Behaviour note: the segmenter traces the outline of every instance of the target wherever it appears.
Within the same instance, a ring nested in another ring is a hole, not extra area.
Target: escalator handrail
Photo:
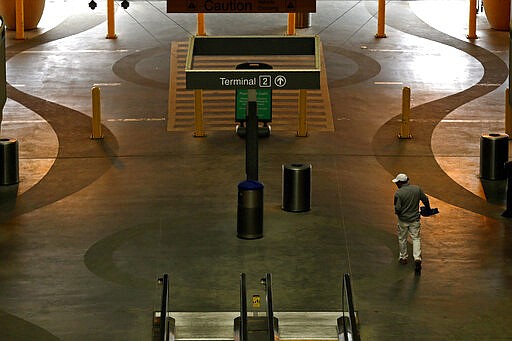
[[[246,277],[245,273],[241,273],[240,276],[240,341],[248,341],[247,311],[247,307],[246,284]]]
[[[273,308],[272,287],[271,278],[271,274],[267,272],[266,277],[266,290],[267,312],[267,319],[268,335],[269,341],[274,341],[274,327]]]
[[[168,337],[169,333],[168,328],[168,314],[167,309],[168,311],[169,291],[169,283],[168,274],[164,274],[163,279],[162,298],[161,305],[160,328],[160,332],[159,341],[168,341]]]
[[[349,318],[351,327],[352,335],[352,340],[357,341],[361,340],[356,318],[355,314],[355,310],[353,300],[352,288],[351,285],[350,276],[347,272],[343,277],[343,295],[347,294],[346,295],[348,306]],[[348,328],[344,328],[345,334]],[[346,340],[348,335],[344,335]]]

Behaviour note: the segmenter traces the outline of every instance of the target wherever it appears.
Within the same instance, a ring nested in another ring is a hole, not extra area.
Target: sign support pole
[[[246,172],[247,180],[251,180],[258,181],[258,123],[257,110],[256,93],[256,89],[248,89],[247,117],[246,120]]]
[[[194,137],[205,137],[206,135],[204,128],[203,113],[203,102],[202,91],[201,89],[198,89],[194,90],[194,127],[195,125]]]
[[[299,89],[298,108],[298,125],[297,136],[300,137],[307,137],[308,133],[307,132],[307,90],[303,89]]]

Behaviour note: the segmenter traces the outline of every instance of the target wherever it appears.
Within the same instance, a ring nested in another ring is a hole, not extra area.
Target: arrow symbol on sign
[[[286,81],[287,82],[285,77],[281,75],[277,76],[276,76],[274,80],[275,85],[279,87],[284,87],[286,85]]]

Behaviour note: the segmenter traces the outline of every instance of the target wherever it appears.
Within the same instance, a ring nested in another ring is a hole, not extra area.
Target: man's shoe
[[[399,261],[399,263],[404,265],[407,264],[408,261],[407,258],[400,258]]]
[[[422,261],[420,260],[415,260],[415,272],[419,273],[420,271],[421,273],[422,265]]]

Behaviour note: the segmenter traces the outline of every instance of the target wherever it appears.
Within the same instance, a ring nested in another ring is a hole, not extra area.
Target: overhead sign
[[[306,12],[316,12],[316,0],[167,0],[167,13],[283,13]]]
[[[320,89],[320,77],[319,36],[245,36],[219,37],[193,36],[190,40],[185,69],[187,89],[225,90],[238,89],[280,89],[284,90],[299,89]],[[299,68],[295,65],[293,68],[251,69],[244,68],[208,69],[196,67],[194,61],[196,57],[221,56],[227,56],[231,58],[242,54],[246,61],[248,56],[253,59],[251,64],[265,64],[257,62],[259,56],[311,56],[312,64],[305,68]]]
[[[200,89],[219,90],[242,89],[280,89],[284,90],[299,89],[320,89],[320,72],[314,69],[309,70],[221,70],[217,71],[213,70],[190,70],[186,72],[186,85],[187,89]]]

